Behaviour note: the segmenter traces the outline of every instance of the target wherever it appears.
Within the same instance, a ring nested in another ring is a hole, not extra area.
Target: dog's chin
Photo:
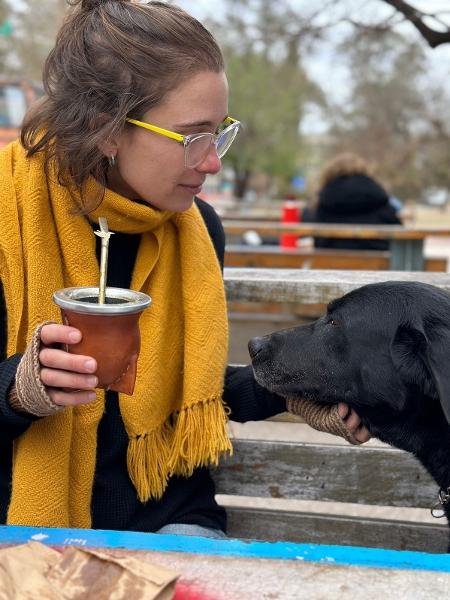
[[[268,370],[257,368],[258,369],[253,368],[255,379],[257,383],[266,389],[283,397],[302,398],[308,397],[308,399],[315,400],[314,394],[303,389],[297,384],[291,381],[286,381],[286,374],[278,374],[272,370],[268,369]]]
[[[286,398],[297,399],[305,399],[324,406],[336,405],[342,402],[346,402],[345,398],[341,400],[335,397],[330,398],[323,396],[318,389],[310,389],[306,386],[300,386],[295,382],[287,382],[285,376],[283,376],[283,381],[279,381],[275,372],[268,370],[254,369],[255,380],[260,385],[271,392]]]
[[[274,393],[284,396],[285,395],[289,395],[290,391],[289,389],[291,386],[285,381],[285,377],[277,376],[276,372],[272,370],[268,369],[264,369],[253,367],[253,371],[255,379],[259,385]]]

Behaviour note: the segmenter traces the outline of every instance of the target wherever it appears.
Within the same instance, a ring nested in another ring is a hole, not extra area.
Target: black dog
[[[285,330],[251,340],[249,346],[255,377],[261,385],[284,396],[305,397],[324,404],[346,403],[356,411],[372,435],[387,443],[412,453],[419,459],[439,485],[446,517],[450,521],[450,295],[434,286],[413,282],[387,282],[363,286],[332,302],[328,307],[327,313],[312,324]]]

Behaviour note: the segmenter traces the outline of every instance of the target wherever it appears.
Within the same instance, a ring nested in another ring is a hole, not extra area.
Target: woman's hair
[[[325,164],[319,176],[318,185],[319,190],[338,177],[357,174],[371,176],[372,174],[372,170],[368,163],[358,155],[348,152],[337,155],[326,164]]]
[[[47,165],[54,159],[59,182],[67,187],[80,190],[91,175],[104,187],[106,183],[107,159],[98,148],[99,143],[113,139],[127,126],[126,117],[142,118],[143,114],[161,102],[166,94],[187,78],[201,71],[221,72],[224,68],[223,55],[213,36],[200,22],[178,7],[157,1],[140,3],[130,0],[67,0],[73,7],[58,34],[55,45],[45,62],[43,76],[45,95],[27,114],[21,132],[21,140],[30,157],[40,151],[46,151]]]

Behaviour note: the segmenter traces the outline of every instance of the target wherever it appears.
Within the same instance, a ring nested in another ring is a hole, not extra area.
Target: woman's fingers
[[[54,346],[62,344],[68,345],[80,342],[82,336],[79,330],[70,326],[55,324],[49,324],[42,327],[41,334],[42,347],[39,354],[39,360],[41,365],[40,378],[54,404],[65,406],[72,406],[89,403],[96,399],[96,394],[94,390],[98,383],[98,379],[95,373],[97,369],[97,362],[91,357],[82,355],[72,354]]]
[[[367,442],[371,438],[371,434],[370,432],[365,426],[361,425],[353,434],[355,438],[358,442],[363,443]]]
[[[41,330],[41,342],[46,346],[50,346],[54,344],[72,344],[80,342],[82,336],[80,331],[74,327],[52,323],[43,326]]]
[[[93,374],[97,369],[97,364],[94,358],[87,356],[69,353],[61,349],[52,347],[55,344],[73,344],[81,341],[81,332],[76,328],[64,325],[52,324],[44,326],[41,331],[41,339],[43,346],[39,354],[39,360],[43,368],[41,372],[41,378],[44,384],[53,387],[65,387],[84,388],[94,387],[97,383],[97,378],[83,376],[81,379],[74,375],[73,379],[68,382],[68,377],[70,373],[77,374]],[[72,380],[74,385],[69,384]]]
[[[76,391],[66,392],[60,389],[47,388],[47,392],[54,404],[61,406],[74,406],[82,404],[88,404],[96,399],[96,394],[94,390],[86,391]]]
[[[41,369],[41,374],[40,374],[42,383],[47,387],[58,388],[68,388],[78,390],[92,390],[98,383],[98,378],[94,375],[89,375],[60,370],[58,369],[49,369],[45,367]]]
[[[354,434],[356,430],[360,427],[361,423],[361,421],[359,415],[352,409],[351,408],[348,414],[344,419],[345,422],[348,429]]]
[[[345,403],[338,403],[338,413],[350,431],[358,442],[363,443],[367,441],[372,437],[369,431],[365,426],[361,424],[361,420],[358,414]]]
[[[71,354],[62,350],[53,348],[43,348],[40,352],[39,357],[40,363],[45,367],[67,371],[71,371],[79,373],[95,373],[97,366],[96,360],[91,357],[81,355]]]

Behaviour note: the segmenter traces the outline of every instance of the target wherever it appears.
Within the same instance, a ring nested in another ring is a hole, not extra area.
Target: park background
[[[378,177],[392,195],[411,205],[445,205],[450,197],[450,2],[446,0],[405,2],[398,0],[279,0],[250,0],[246,3],[236,0],[180,0],[178,4],[206,23],[217,37],[224,50],[230,87],[230,113],[245,124],[238,141],[224,161],[224,170],[220,177],[210,179],[206,194],[222,193],[247,201],[293,196],[314,201],[316,175],[326,160],[343,149],[356,152],[372,163]],[[58,28],[68,7],[66,0],[0,0],[0,76],[26,80],[39,85],[43,62],[53,43]],[[418,10],[404,14],[408,6]]]

